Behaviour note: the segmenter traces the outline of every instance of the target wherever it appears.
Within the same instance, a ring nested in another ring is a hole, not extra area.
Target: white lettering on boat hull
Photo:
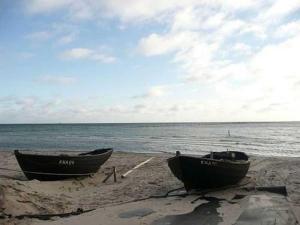
[[[69,165],[70,166],[75,164],[76,163],[72,160],[59,160],[59,164],[62,165]]]
[[[217,165],[217,162],[207,161],[201,161],[200,160],[201,164],[206,165],[213,165],[211,166]]]

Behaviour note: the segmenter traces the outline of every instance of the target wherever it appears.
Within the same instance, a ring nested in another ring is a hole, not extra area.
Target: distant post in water
[[[114,178],[114,182],[117,182],[116,173],[116,167],[114,165],[113,170]]]
[[[230,130],[228,130],[228,137],[230,137]]]

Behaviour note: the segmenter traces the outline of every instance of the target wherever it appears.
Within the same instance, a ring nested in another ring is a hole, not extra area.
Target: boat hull
[[[35,179],[43,181],[58,180],[92,175],[98,171],[102,164],[106,162],[111,155],[113,151],[112,149],[99,149],[88,153],[71,156],[72,155],[44,155],[21,153],[16,150],[15,153],[16,158],[20,166],[26,177],[30,180]]]
[[[194,189],[198,189],[219,187],[228,185],[232,185],[237,183],[244,178],[248,171],[250,165],[250,161],[246,160],[240,160],[235,162],[228,160],[217,160],[201,157],[179,155],[168,159],[168,164],[172,172],[177,178],[183,182],[185,187],[187,190]]]

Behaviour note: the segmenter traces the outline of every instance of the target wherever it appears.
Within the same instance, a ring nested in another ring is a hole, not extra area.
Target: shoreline
[[[80,208],[84,210],[95,209],[94,211],[84,214],[67,218],[53,218],[46,224],[73,224],[76,219],[82,223],[87,223],[88,217],[95,218],[98,222],[100,218],[104,220],[109,218],[107,212],[116,215],[124,211],[132,210],[136,207],[143,208],[150,208],[155,211],[160,210],[166,214],[182,213],[188,211],[193,211],[193,205],[189,205],[192,198],[189,197],[179,200],[175,198],[161,199],[152,199],[137,203],[125,203],[140,199],[146,198],[152,195],[164,195],[167,191],[183,186],[183,184],[175,178],[168,168],[166,161],[173,154],[159,153],[140,153],[124,152],[116,151],[110,158],[93,177],[61,181],[42,182],[35,180],[27,181],[22,173],[0,171],[0,187],[4,195],[4,200],[2,200],[2,214],[4,213],[13,215],[34,214],[64,213],[73,212]],[[250,155],[251,165],[247,175],[249,180],[248,186],[254,185],[259,186],[287,186],[288,196],[291,200],[297,213],[300,215],[300,158],[280,157],[263,157]],[[15,169],[20,169],[14,157],[13,152],[0,151],[0,167],[5,167]],[[7,224],[18,224],[23,225],[47,223],[41,220],[27,218],[20,220],[13,218],[7,218],[1,221]],[[242,213],[241,208],[241,203],[232,206],[222,203],[218,210],[232,210],[232,218],[236,217]],[[154,159],[133,172],[127,177],[121,180],[120,176],[138,164],[153,156]],[[114,165],[117,169],[117,182],[114,183],[112,177],[105,183],[101,183]],[[238,192],[234,189],[222,191],[214,195],[223,198],[231,197]],[[159,217],[159,213],[152,213],[148,216],[142,217],[146,224],[150,224]],[[115,218],[116,225],[122,220],[131,222],[127,224],[136,224],[140,217],[133,217],[130,219],[119,218]],[[163,207],[166,203],[170,209],[175,210],[173,213]],[[2,178],[1,174],[7,176]]]

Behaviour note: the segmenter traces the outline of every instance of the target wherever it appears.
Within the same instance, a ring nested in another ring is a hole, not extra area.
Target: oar
[[[137,165],[132,169],[128,171],[122,175],[121,174],[121,178],[124,178],[132,172],[140,167],[145,164],[152,160],[154,157],[152,157],[143,162]]]

